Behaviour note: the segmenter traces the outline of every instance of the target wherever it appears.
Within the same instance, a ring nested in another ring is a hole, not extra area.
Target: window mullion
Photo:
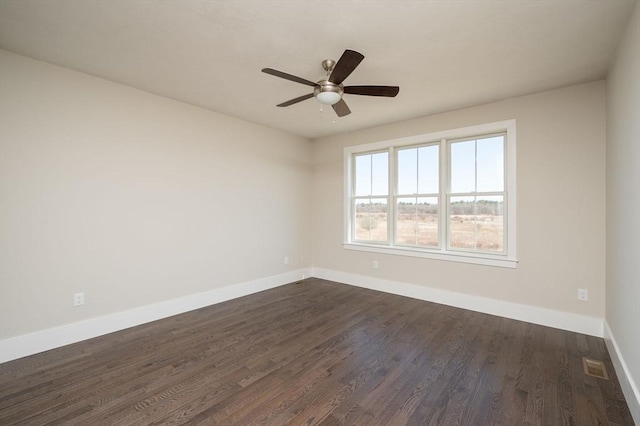
[[[387,210],[387,235],[388,243],[391,247],[395,244],[396,226],[396,211],[395,213],[397,202],[397,194],[396,152],[394,147],[389,147],[388,162],[388,171]]]
[[[352,154],[350,164],[350,169],[349,171],[351,182],[348,189],[351,199],[349,217],[349,227],[348,232],[351,240],[356,240],[356,206],[356,156]]]
[[[418,237],[417,233],[418,229],[418,195],[416,195],[420,192],[419,183],[419,168],[420,164],[419,161],[420,153],[420,149],[416,147],[416,192],[414,204],[415,208],[414,209],[414,244],[417,245],[418,243]]]
[[[474,213],[474,249],[478,249],[478,231],[477,224],[478,220],[477,215],[477,194],[478,172],[478,163],[477,165],[478,159],[477,160],[478,152],[478,142],[476,139],[474,142],[474,194],[475,192],[473,205],[474,209],[473,211]]]
[[[372,206],[373,201],[371,197],[372,197],[373,193],[373,155],[371,155],[370,158],[370,177],[369,200],[369,205],[368,226],[369,240],[372,240]]]
[[[449,207],[448,194],[450,186],[450,159],[447,139],[441,139],[439,149],[440,154],[439,159],[439,191],[438,204],[439,202],[438,217],[438,228],[439,244],[440,250],[446,250],[448,246],[449,225],[448,214]]]

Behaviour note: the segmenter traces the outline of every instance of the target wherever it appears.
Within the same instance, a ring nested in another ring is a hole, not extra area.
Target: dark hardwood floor
[[[72,425],[266,424],[431,425],[632,425],[633,423],[602,339],[311,278],[301,283],[292,284],[0,365],[0,425],[30,425],[57,424]],[[583,374],[582,360],[584,356],[605,361],[611,380],[603,380]]]

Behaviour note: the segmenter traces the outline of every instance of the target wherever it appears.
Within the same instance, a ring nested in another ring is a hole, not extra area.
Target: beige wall
[[[626,362],[630,378],[635,384],[637,401],[632,406],[637,423],[640,418],[640,345],[640,4],[637,4],[608,76],[607,93],[607,173],[606,177],[607,199],[606,315],[605,319],[618,346],[620,357]],[[628,402],[631,397],[627,395]]]
[[[310,265],[310,141],[298,137],[3,51],[0,57],[0,336],[6,338],[285,272]],[[85,291],[86,305],[72,308],[72,293]],[[283,256],[290,256],[290,265],[283,265]]]
[[[6,338],[280,273],[310,266],[379,278],[600,318],[604,317],[605,245],[605,82],[595,82],[308,142],[304,139],[2,51],[0,62],[0,174],[0,338]],[[343,250],[343,146],[505,120],[517,119],[518,229],[518,269],[510,269]],[[71,294],[84,290],[88,303],[79,309],[71,307]],[[589,289],[590,302],[577,302],[577,288]],[[370,264],[377,259],[381,268],[375,272]],[[291,265],[283,266],[283,256],[290,256]]]
[[[600,318],[604,316],[605,237],[605,83],[600,81],[422,118],[317,140],[313,144],[314,171],[313,182],[313,263],[314,267],[412,284]],[[498,121],[517,119],[517,247],[519,263],[517,269],[511,269],[354,251],[343,249],[343,147],[347,146]],[[589,302],[578,302],[577,288],[589,289]],[[379,270],[372,270],[372,260],[379,260]]]

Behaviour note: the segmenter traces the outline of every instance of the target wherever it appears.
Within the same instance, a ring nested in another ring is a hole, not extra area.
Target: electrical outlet
[[[588,301],[588,290],[586,289],[578,289],[578,300],[583,301]]]
[[[375,270],[379,269],[379,262],[376,260],[374,260],[373,263],[373,269],[377,269]]]
[[[289,258],[290,257],[286,256],[284,258],[284,265],[288,265],[289,263]]]
[[[81,293],[75,293],[73,296],[73,306],[75,306],[75,307],[83,305],[85,302],[85,297],[84,292],[79,292]]]

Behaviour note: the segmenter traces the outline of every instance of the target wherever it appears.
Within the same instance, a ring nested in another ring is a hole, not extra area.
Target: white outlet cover
[[[583,301],[588,301],[588,290],[586,289],[578,289],[578,300]]]
[[[75,293],[73,297],[73,305],[76,306],[80,306],[84,304],[85,302],[84,297],[84,293],[80,292],[82,293]]]

